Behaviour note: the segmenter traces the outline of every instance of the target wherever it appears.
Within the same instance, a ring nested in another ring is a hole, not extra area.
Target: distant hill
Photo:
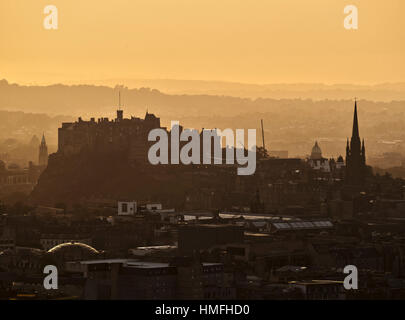
[[[338,84],[329,85],[320,83],[270,84],[258,84],[216,81],[186,80],[164,79],[107,79],[109,80],[91,81],[85,82],[100,85],[115,86],[117,83],[124,84],[130,88],[140,88],[144,87],[153,88],[168,94],[215,95],[224,96],[231,96],[244,98],[299,99],[307,99],[320,100],[329,99],[333,100],[348,99],[352,99],[356,96],[365,100],[382,101],[405,100],[405,82],[401,83],[387,83],[372,85]]]
[[[5,152],[7,147],[13,147],[13,145],[7,146],[4,142],[9,139],[15,140],[15,144],[28,144],[34,135],[41,138],[44,133],[49,144],[57,144],[57,129],[60,125],[61,122],[68,121],[72,121],[74,117],[68,116],[50,116],[46,114],[34,113],[30,113],[19,111],[14,111],[0,110],[0,151]]]

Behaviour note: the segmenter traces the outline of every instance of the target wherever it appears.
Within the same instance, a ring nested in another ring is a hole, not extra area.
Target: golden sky
[[[156,78],[214,80],[260,83],[322,82],[327,83],[358,83],[405,82],[405,0],[399,0],[45,0],[0,0],[0,78],[22,83],[42,83],[109,79],[114,78]],[[351,4],[357,5],[359,12],[359,30],[350,32],[343,27],[344,7]],[[56,5],[59,11],[59,29],[50,31],[43,28],[44,7],[50,4]]]

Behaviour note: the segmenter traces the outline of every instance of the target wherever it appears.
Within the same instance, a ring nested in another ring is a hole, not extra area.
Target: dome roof
[[[315,144],[312,149],[312,153],[320,153],[322,152],[319,146],[317,141],[316,140]]]
[[[79,242],[66,242],[68,243],[63,243],[55,246],[47,251],[49,253],[60,253],[68,251],[77,250],[81,251],[84,253],[94,254],[98,254],[100,252],[99,251],[92,247],[86,244]]]
[[[311,158],[314,159],[318,159],[322,158],[322,152],[320,147],[319,146],[317,141],[316,140],[315,144],[312,149],[311,154]]]

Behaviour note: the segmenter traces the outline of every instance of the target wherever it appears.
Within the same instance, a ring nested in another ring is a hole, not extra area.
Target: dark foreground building
[[[347,139],[346,156],[346,180],[347,184],[352,185],[360,185],[364,184],[365,177],[366,173],[366,164],[365,149],[364,138],[361,144],[359,133],[359,129],[357,111],[357,100],[355,104],[353,124],[352,136],[350,140],[350,145]]]

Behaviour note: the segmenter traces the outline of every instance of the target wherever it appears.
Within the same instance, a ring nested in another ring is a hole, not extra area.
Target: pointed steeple
[[[39,160],[38,162],[40,166],[46,166],[48,162],[48,150],[44,134],[43,134],[40,146],[39,147]]]
[[[41,145],[46,145],[46,142],[45,137],[43,132],[42,140],[41,141]]]
[[[357,100],[355,100],[355,107],[354,111],[353,126],[352,137],[359,137],[359,129],[358,124],[357,107]]]
[[[360,185],[364,183],[366,168],[365,146],[364,139],[362,141],[360,140],[357,110],[357,99],[355,101],[352,136],[350,140],[350,145],[351,146],[347,145],[346,150],[346,183],[354,185]]]

